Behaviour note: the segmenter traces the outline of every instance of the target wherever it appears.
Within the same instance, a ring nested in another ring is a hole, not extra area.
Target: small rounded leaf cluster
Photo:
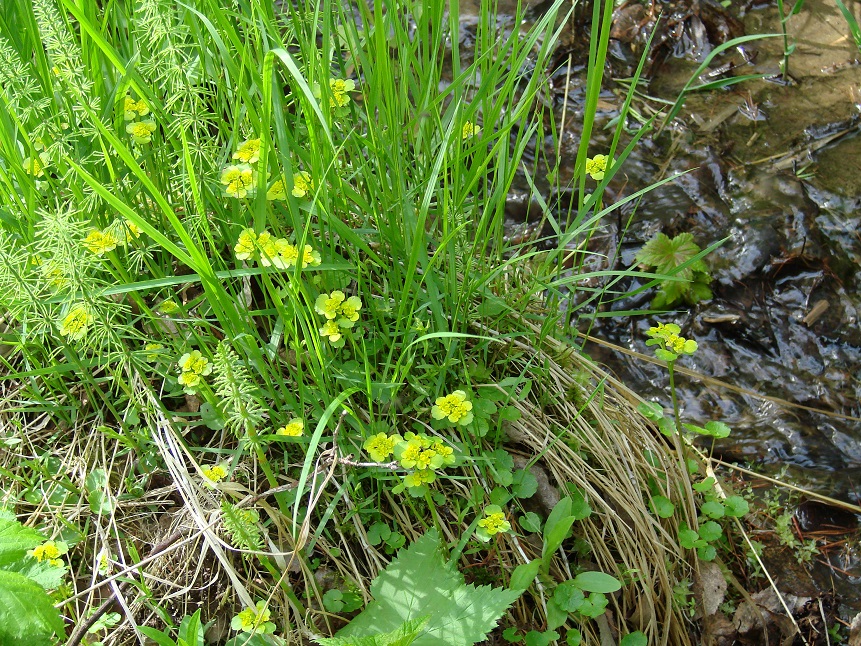
[[[466,426],[472,422],[473,418],[472,407],[472,403],[468,400],[465,392],[461,390],[456,390],[450,394],[436,399],[435,405],[431,408],[431,413],[434,419],[440,420],[445,419],[455,424]]]
[[[476,536],[481,540],[487,542],[496,534],[508,532],[511,528],[510,523],[506,520],[502,508],[496,505],[489,505],[484,510],[484,515],[482,519],[478,521],[476,532]]]
[[[669,362],[674,361],[681,355],[692,355],[696,351],[698,346],[696,341],[679,336],[680,328],[678,325],[670,323],[669,324],[659,323],[657,326],[648,328],[647,335],[651,338],[645,342],[648,346],[656,345],[660,346],[655,353],[658,358]]]
[[[213,367],[207,359],[203,357],[200,351],[195,350],[189,353],[183,354],[178,363],[181,371],[178,381],[184,387],[186,392],[191,393],[199,386],[203,378],[212,373]]]

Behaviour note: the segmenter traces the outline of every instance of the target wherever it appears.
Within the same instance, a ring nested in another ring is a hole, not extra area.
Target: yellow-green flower
[[[283,245],[279,245],[278,250],[280,262],[284,268],[294,267],[297,263],[299,258],[299,251],[297,247],[284,240]]]
[[[604,178],[608,160],[607,156],[599,154],[592,158],[587,158],[586,163],[586,172],[591,176],[593,180],[599,181]]]
[[[181,372],[178,381],[187,391],[195,388],[201,383],[202,378],[211,374],[213,367],[207,358],[203,357],[200,351],[196,350],[182,355],[178,362]]]
[[[292,418],[288,423],[277,430],[275,435],[281,435],[291,437],[296,437],[301,436],[304,432],[305,423],[302,419],[296,418]]]
[[[350,100],[351,100],[347,93],[355,91],[355,82],[350,79],[330,79],[329,83],[333,101],[338,107],[344,107],[349,104]]]
[[[404,478],[404,483],[406,486],[411,488],[416,487],[420,487],[424,485],[433,483],[436,479],[436,473],[432,470],[419,470],[411,473]]]
[[[228,474],[227,468],[220,464],[216,464],[202,468],[202,472],[205,477],[210,480],[217,483],[225,479]]]
[[[698,345],[696,341],[679,336],[680,328],[678,325],[670,323],[666,324],[660,323],[655,327],[650,327],[647,333],[650,338],[645,345],[660,345],[661,348],[677,355],[680,354],[692,355],[697,349]]]
[[[431,450],[436,454],[437,458],[440,462],[440,466],[449,466],[455,463],[454,449],[437,439],[431,446]]]
[[[231,628],[238,631],[251,633],[270,634],[276,630],[275,624],[269,621],[271,613],[267,606],[266,602],[261,600],[256,602],[256,608],[247,608],[231,619]]]
[[[267,191],[267,200],[271,201],[278,200],[286,200],[287,196],[283,179],[277,179]]]
[[[507,532],[511,529],[510,523],[506,519],[501,507],[494,505],[490,505],[484,509],[484,517],[477,522],[478,528],[476,533],[479,538],[486,541],[496,534]]]
[[[359,317],[358,311],[362,308],[362,302],[360,298],[356,296],[349,297],[340,306],[340,314],[342,318],[352,322],[358,321]]]
[[[235,255],[238,260],[247,260],[252,258],[256,251],[255,244],[257,240],[257,235],[252,228],[247,228],[242,230],[237,240],[237,242],[234,248]]]
[[[84,240],[83,244],[86,248],[97,256],[101,256],[115,249],[120,241],[110,233],[106,231],[104,232],[97,229],[91,231]]]
[[[146,353],[145,358],[147,362],[153,362],[158,361],[160,353],[159,351],[164,349],[163,344],[155,342],[152,342],[145,344],[144,349]]]
[[[22,166],[26,173],[37,178],[44,176],[44,170],[48,165],[48,156],[44,153],[40,153],[34,158],[29,157],[24,160]]]
[[[139,238],[143,231],[134,223],[127,219],[121,220],[117,219],[109,226],[105,233],[114,237],[119,245],[126,245],[133,240]]]
[[[227,196],[239,198],[244,198],[254,187],[254,175],[252,169],[246,165],[229,165],[221,174],[220,181],[225,187],[224,191]]]
[[[166,299],[160,303],[157,307],[158,311],[164,314],[170,314],[179,310],[179,306],[174,300],[170,299]]]
[[[61,322],[60,335],[67,336],[72,340],[76,341],[80,340],[86,336],[89,326],[94,322],[94,318],[85,304],[75,304]]]
[[[233,155],[232,158],[248,164],[254,164],[259,160],[259,156],[261,141],[258,137],[257,139],[250,139],[242,142]]]
[[[326,322],[322,328],[320,328],[320,332],[321,336],[326,337],[331,343],[337,347],[342,343],[342,334],[341,329],[335,321],[330,320]]]
[[[150,142],[153,134],[156,129],[156,124],[151,121],[140,121],[138,122],[130,123],[126,125],[126,132],[130,134],[134,143],[137,144],[145,144]]]
[[[260,253],[260,264],[267,267],[273,264],[273,260],[278,254],[278,248],[277,243],[278,239],[273,237],[269,232],[264,230],[257,238],[256,243]]]
[[[473,419],[473,414],[471,411],[473,407],[472,403],[468,400],[465,392],[461,390],[457,390],[449,395],[437,398],[435,404],[432,408],[431,412],[434,419],[442,419],[447,418],[450,422],[464,426],[468,425]]]
[[[306,171],[301,171],[294,174],[293,178],[294,188],[292,189],[292,193],[295,197],[300,198],[304,197],[309,193],[314,190],[314,184],[310,173]]]
[[[396,445],[404,440],[399,434],[388,435],[382,432],[368,438],[362,446],[374,462],[384,462],[394,451]]]
[[[28,555],[32,556],[39,562],[48,561],[52,566],[59,567],[63,566],[62,556],[68,552],[68,547],[66,543],[49,540],[27,552]]]
[[[418,437],[414,437],[404,442],[398,444],[395,448],[395,456],[402,467],[407,469],[418,468],[427,468],[425,467],[417,467],[422,457],[424,447],[422,442]]]
[[[124,119],[127,121],[131,121],[140,116],[142,117],[148,115],[150,111],[148,105],[145,100],[141,99],[136,101],[132,97],[127,95],[124,100],[124,104],[123,108],[124,112]]]
[[[473,123],[470,121],[466,121],[463,126],[462,131],[462,139],[465,140],[476,136],[480,133],[481,129],[478,125]]]
[[[303,263],[302,268],[305,268],[310,265],[313,266],[319,266],[321,263],[321,257],[319,251],[315,250],[309,245],[305,244],[303,252]]]
[[[345,300],[346,296],[342,291],[337,290],[329,294],[322,294],[316,299],[315,306],[315,310],[318,314],[322,315],[331,320],[336,318],[339,314],[341,309],[341,305]]]

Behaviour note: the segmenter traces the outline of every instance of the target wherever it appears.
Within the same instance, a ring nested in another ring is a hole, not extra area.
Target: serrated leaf
[[[37,583],[46,590],[53,590],[59,587],[63,582],[67,571],[67,567],[58,567],[48,562],[47,560],[40,562],[32,558],[26,558],[3,567],[4,570],[20,574]]]
[[[678,534],[679,544],[686,549],[692,549],[702,544],[702,540],[697,532],[689,528],[685,525],[679,528]]]
[[[417,637],[424,631],[429,620],[428,616],[404,622],[399,629],[387,633],[363,637],[345,637],[319,638],[315,641],[322,646],[409,646],[414,643]]]
[[[0,518],[0,568],[24,558],[29,550],[42,543],[45,539],[38,531],[24,526],[15,519]]]
[[[429,620],[426,629],[414,642],[417,646],[428,646],[440,644],[471,644],[483,640],[506,610],[520,595],[522,591],[465,584],[463,575],[450,563],[444,559],[438,533],[431,529],[407,548],[400,551],[397,557],[372,583],[370,589],[374,599],[363,611],[338,633],[336,637],[367,636],[398,630],[405,621],[427,616]]]
[[[636,256],[638,262],[656,267],[656,273],[665,274],[670,274],[680,266],[692,259],[701,251],[699,247],[693,240],[693,234],[685,232],[678,235],[671,239],[663,233],[659,233],[652,239],[648,241]],[[691,280],[694,271],[690,265],[675,272],[674,276],[687,281]]]
[[[0,644],[9,644],[34,637],[33,642],[54,633],[64,636],[64,624],[59,612],[53,605],[50,598],[41,586],[18,573],[0,570]]]

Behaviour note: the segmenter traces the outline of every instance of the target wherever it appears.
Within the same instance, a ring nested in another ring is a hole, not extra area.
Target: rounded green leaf
[[[703,514],[714,519],[721,519],[725,514],[725,509],[723,504],[716,500],[709,500],[701,505],[700,509]]]
[[[725,510],[726,515],[732,517],[742,517],[749,513],[749,504],[743,497],[735,495],[726,498],[724,502]]]
[[[674,514],[675,506],[667,497],[658,495],[652,498],[650,502],[650,506],[653,512],[658,516],[662,518],[669,518]]]

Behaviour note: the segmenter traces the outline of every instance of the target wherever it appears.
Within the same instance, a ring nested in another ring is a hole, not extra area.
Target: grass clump
[[[0,312],[4,316],[3,503],[67,546],[75,577],[56,596],[76,644],[107,609],[96,610],[107,581],[124,578],[116,593],[123,619],[105,631],[104,644],[132,643],[137,625],[169,635],[208,633],[214,642],[252,633],[264,644],[332,636],[348,621],[343,598],[382,601],[369,586],[399,548],[435,531],[453,563],[519,593],[503,621],[512,640],[596,639],[605,623],[632,643],[646,634],[652,643],[689,643],[686,610],[674,602],[674,586],[692,574],[688,556],[667,524],[650,509],[647,483],[676,505],[677,520],[696,528],[696,508],[679,493],[690,482],[686,468],[635,407],[638,399],[572,348],[558,305],[589,273],[558,276],[614,205],[602,207],[600,194],[632,148],[589,156],[584,142],[572,186],[581,193],[565,224],[546,212],[558,235],[540,250],[506,243],[503,226],[506,196],[530,146],[555,135],[545,76],[563,18],[561,1],[523,30],[520,12],[503,24],[483,5],[471,54],[461,61],[457,4],[400,0],[348,6],[341,3],[193,2],[83,3],[11,0],[0,11],[0,96],[6,109],[0,131]],[[586,134],[596,108],[613,4],[596,5]],[[401,616],[404,640],[425,630],[421,618]],[[587,172],[598,184],[591,198],[583,195]]]

